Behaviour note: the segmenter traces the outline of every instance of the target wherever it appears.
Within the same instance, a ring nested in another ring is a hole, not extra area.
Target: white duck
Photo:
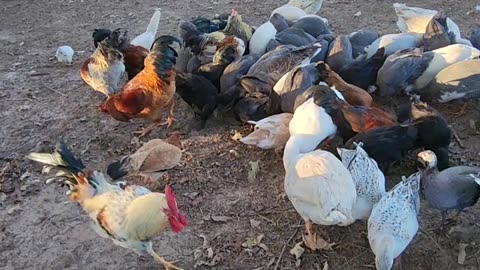
[[[258,121],[248,121],[248,123],[255,125],[255,130],[247,136],[240,139],[241,142],[248,145],[254,145],[260,148],[265,149],[274,149],[278,153],[284,147],[290,136],[289,129],[289,124],[294,114],[288,113],[282,113],[280,114],[273,115]]]
[[[410,32],[424,34],[427,26],[431,19],[437,14],[437,10],[433,10],[415,7],[411,7],[404,4],[394,3],[393,6],[395,10],[396,14],[398,18],[397,25],[400,31],[404,33]],[[462,39],[459,27],[448,17],[446,22],[448,30],[454,34],[456,43],[472,46],[471,42],[466,39]]]
[[[357,219],[367,220],[371,212],[373,207],[385,193],[385,177],[374,159],[370,158],[366,151],[361,147],[363,143],[358,143],[355,150],[345,149],[341,148],[337,149],[338,153],[341,158],[344,165],[349,171],[351,174],[356,187],[357,199],[353,209],[353,214],[356,220]]]
[[[148,50],[150,50],[154,42],[155,38],[158,28],[161,15],[161,8],[157,8],[154,13],[150,20],[146,30],[145,32],[131,40],[130,43],[131,44],[136,46],[140,46]]]
[[[480,56],[480,50],[467,45],[459,44],[454,44],[428,52],[423,52],[418,48],[400,51],[388,57],[378,73],[377,80],[377,84],[380,88],[380,94],[383,96],[391,96],[402,91],[410,92],[411,90],[424,88],[431,82],[440,71],[449,66],[462,61],[473,59]]]
[[[400,50],[411,48],[415,48],[420,46],[422,42],[423,36],[422,34],[414,33],[400,33],[398,34],[390,34],[384,35],[378,38],[370,45],[364,50],[367,52],[367,58],[371,58],[380,48],[385,48],[385,55],[388,56]]]
[[[288,27],[288,24],[285,18],[279,14],[272,14],[268,21],[258,27],[253,34],[249,42],[249,46],[250,54],[254,54],[263,55],[266,51],[267,45],[271,39],[274,39],[278,31],[281,31]]]
[[[323,0],[290,0],[288,3],[288,5],[294,6],[302,9],[308,14],[315,14],[320,11],[321,8],[323,3]]]
[[[307,13],[302,9],[298,7],[288,4],[286,4],[273,10],[270,17],[277,13],[283,16],[289,23],[290,24],[307,15]]]
[[[312,222],[321,225],[334,225],[347,226],[355,221],[352,214],[352,209],[357,197],[354,183],[350,174],[341,161],[329,152],[321,150],[314,151],[318,144],[328,137],[334,136],[337,129],[331,118],[322,107],[316,105],[312,97],[296,109],[289,126],[291,136],[285,147],[283,161],[286,172],[285,181],[285,190],[288,197],[297,211],[305,221],[307,234],[304,238],[305,245],[313,250],[321,248],[316,235],[312,229]]]
[[[402,181],[384,195],[374,207],[368,221],[368,237],[371,248],[375,256],[376,270],[389,270],[392,268],[394,259],[399,257],[415,236],[419,226],[417,216],[420,209],[420,200],[419,196],[420,182],[420,173],[416,172],[407,178],[402,177]]]

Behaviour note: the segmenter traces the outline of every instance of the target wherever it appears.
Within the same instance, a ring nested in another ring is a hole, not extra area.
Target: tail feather
[[[107,170],[107,174],[114,180],[118,179],[128,174],[128,169],[129,161],[128,157],[124,157],[119,160],[108,165]]]
[[[164,35],[157,38],[153,44],[149,54],[145,61],[145,65],[150,64],[154,66],[157,74],[159,77],[165,80],[171,75],[167,72],[175,68],[177,53],[175,49],[169,45],[176,43],[181,44],[180,40],[172,36]]]
[[[159,23],[161,15],[161,9],[159,8],[157,8],[150,20],[150,21],[147,27],[146,32],[152,33],[154,37],[155,36],[158,30]]]
[[[58,167],[67,171],[73,174],[77,174],[77,173],[82,171],[85,167],[83,163],[80,159],[76,159],[63,142],[59,142],[56,146],[55,152],[51,154],[49,153],[31,153],[26,157],[32,160],[52,167]]]

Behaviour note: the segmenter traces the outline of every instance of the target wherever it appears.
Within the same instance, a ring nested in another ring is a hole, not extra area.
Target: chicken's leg
[[[307,234],[302,236],[303,241],[306,246],[310,249],[314,251],[318,249],[324,249],[330,247],[330,244],[324,239],[318,236],[316,232],[312,229],[312,225],[311,221],[305,221],[305,225],[307,233]]]
[[[153,122],[155,123],[152,123],[148,126],[147,127],[133,133],[137,135],[138,135],[139,138],[143,137],[147,135],[152,131],[158,126],[161,124],[159,123]]]
[[[165,270],[185,270],[172,264],[176,262],[170,262],[166,261],[163,257],[160,256],[150,247],[148,251],[148,252],[155,260],[156,261],[160,263],[164,266]]]
[[[177,120],[173,117],[174,105],[174,101],[172,97],[172,101],[171,99],[170,104],[167,105],[169,109],[169,113],[166,119],[166,121],[161,125],[167,125],[167,128],[171,126],[172,125],[174,120]]]

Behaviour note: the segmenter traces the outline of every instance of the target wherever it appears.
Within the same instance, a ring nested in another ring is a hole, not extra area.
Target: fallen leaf
[[[299,242],[290,250],[290,254],[295,256],[296,260],[299,260],[303,254],[305,250],[301,245],[303,244],[303,242]]]
[[[230,138],[234,140],[236,141],[239,141],[242,137],[242,135],[237,131],[235,131],[234,135]]]
[[[135,136],[131,139],[130,144],[133,145],[138,146],[140,145],[140,141],[138,137]]]
[[[21,182],[22,181],[27,178],[31,176],[31,173],[27,171],[27,172],[24,173],[20,178]]]
[[[2,192],[0,192],[0,202],[3,202],[8,198],[6,194]]]
[[[232,219],[231,217],[223,216],[212,216],[211,219],[216,222],[226,222]]]
[[[21,191],[26,191],[27,189],[30,185],[26,184],[28,185],[22,185],[20,188]]]
[[[361,13],[363,12],[359,11],[353,15],[356,17],[360,16],[363,14]]]
[[[207,257],[208,259],[212,259],[214,254],[213,250],[210,246],[206,251],[207,251]]]
[[[329,268],[328,261],[325,261],[325,263],[322,270],[328,270]]]
[[[264,235],[265,234],[260,234],[259,237],[258,235],[256,239],[257,243],[261,243],[262,239],[263,241]]]
[[[14,206],[13,206],[7,210],[7,214],[13,214],[15,211],[20,210],[18,211],[22,210],[20,206],[21,205],[16,205]]]
[[[260,229],[260,223],[262,222],[252,219],[250,219],[250,223],[251,227],[256,229]]]
[[[268,251],[268,247],[263,243],[259,243],[257,246],[261,248],[265,251]]]
[[[252,182],[254,181],[259,170],[259,160],[258,160],[254,162],[251,161],[249,162],[250,166],[250,168],[248,172],[248,179],[251,183]]]
[[[465,263],[466,255],[466,248],[468,245],[469,244],[459,243],[459,249],[458,258],[457,260],[458,264],[463,265]]]

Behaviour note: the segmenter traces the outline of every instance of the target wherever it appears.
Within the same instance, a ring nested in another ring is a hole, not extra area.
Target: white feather
[[[377,39],[370,45],[365,49],[368,58],[372,57],[378,50],[380,48],[385,48],[385,55],[390,55],[400,50],[411,48],[415,48],[419,45],[422,40],[423,35],[415,33],[402,33],[398,34],[389,34],[382,36]]]
[[[160,20],[161,14],[161,9],[157,8],[150,20],[148,25],[146,31],[133,39],[129,42],[133,45],[140,46],[148,50],[150,50],[154,42],[155,38],[158,28]]]
[[[57,50],[55,55],[57,60],[62,63],[69,65],[71,65],[73,61],[74,50],[69,46],[60,46]]]
[[[277,31],[273,24],[269,21],[267,21],[256,29],[251,38],[249,42],[249,45],[250,53],[253,54],[263,55],[266,51],[266,47],[269,41],[274,38],[277,32]]]

